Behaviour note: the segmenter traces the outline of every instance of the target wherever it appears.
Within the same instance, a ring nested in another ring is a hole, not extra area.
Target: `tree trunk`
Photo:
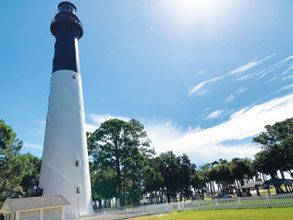
[[[171,203],[171,196],[169,190],[167,188],[166,193],[168,203]]]
[[[285,179],[284,171],[280,170],[280,173],[282,177],[282,179]]]
[[[270,188],[268,186],[268,190],[267,188],[268,192],[268,194],[271,195],[270,192]]]
[[[164,203],[164,197],[163,190],[160,190],[159,193],[161,201],[159,202]]]
[[[254,187],[256,188],[257,196],[260,196],[259,187],[258,186]]]
[[[286,171],[290,174],[291,178],[293,178],[293,174],[291,170]]]
[[[212,182],[209,183],[210,187],[211,196],[214,196],[213,185],[212,187]]]

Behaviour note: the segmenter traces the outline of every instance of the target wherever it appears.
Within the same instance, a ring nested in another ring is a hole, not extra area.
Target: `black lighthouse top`
[[[57,12],[52,21],[50,28],[51,32],[56,38],[54,59],[53,62],[53,72],[60,70],[71,70],[79,73],[78,41],[83,35],[83,30],[82,25],[79,19],[76,14],[76,9],[75,5],[69,2],[65,1],[59,4]]]

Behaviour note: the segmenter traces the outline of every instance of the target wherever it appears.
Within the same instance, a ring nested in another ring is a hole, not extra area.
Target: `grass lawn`
[[[144,217],[132,218],[132,220],[289,220],[293,219],[293,206],[288,208],[282,208],[260,209],[246,209],[224,210],[210,210],[194,211],[174,212],[170,214],[162,215],[148,216]]]

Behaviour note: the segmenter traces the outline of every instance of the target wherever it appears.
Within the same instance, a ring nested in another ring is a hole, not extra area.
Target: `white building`
[[[76,15],[76,7],[71,3],[67,2],[63,2],[58,5],[58,10],[51,24],[51,32],[56,38],[54,58],[48,109],[43,153],[42,160],[40,183],[40,187],[43,191],[43,196],[58,195],[62,195],[69,201],[70,205],[65,208],[65,218],[76,218],[81,215],[86,215],[92,212],[91,188],[85,124],[82,84],[79,65],[78,44],[78,40],[83,36],[83,29],[81,23]]]
[[[49,196],[21,198],[13,199],[7,199],[4,203],[0,211],[4,216],[4,220],[64,220],[64,210],[65,206],[70,205],[68,201],[61,195],[55,196]]]

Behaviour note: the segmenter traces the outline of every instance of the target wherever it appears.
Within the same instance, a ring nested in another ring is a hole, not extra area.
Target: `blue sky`
[[[293,16],[292,12],[293,2],[289,0],[240,0],[236,1],[230,0],[120,0],[85,0],[72,2],[78,7],[78,14],[83,23],[85,33],[80,43],[81,74],[82,72],[87,127],[90,132],[106,119],[117,117],[124,119],[135,118],[143,122],[157,152],[172,150],[179,154],[186,153],[197,163],[208,162],[222,157],[226,158],[252,156],[259,150],[259,146],[251,144],[251,138],[259,133],[265,124],[272,123],[293,116],[293,83],[292,79],[293,59]],[[0,45],[1,50],[0,61],[1,71],[0,104],[0,117],[13,127],[25,144],[23,151],[41,156],[48,99],[54,43],[54,39],[49,32],[49,26],[59,1],[27,1],[1,1],[0,6],[1,10],[0,21],[2,30]]]

